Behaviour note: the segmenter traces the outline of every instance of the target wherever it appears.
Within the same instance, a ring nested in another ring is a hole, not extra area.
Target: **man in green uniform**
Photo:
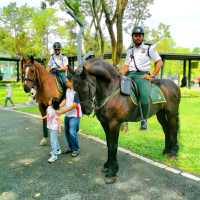
[[[125,63],[121,68],[120,71],[124,74],[125,74],[131,78],[136,82],[139,92],[139,99],[141,106],[142,110],[141,129],[145,130],[146,128],[147,130],[147,120],[149,112],[149,98],[151,89],[150,84],[150,80],[154,79],[159,73],[160,69],[163,64],[161,58],[155,48],[155,45],[150,45],[144,44],[143,39],[144,41],[144,30],[141,26],[137,26],[133,28],[132,35],[133,45],[132,47],[128,49],[126,58]],[[151,60],[155,61],[154,62],[154,69],[152,73],[150,73],[151,64]]]

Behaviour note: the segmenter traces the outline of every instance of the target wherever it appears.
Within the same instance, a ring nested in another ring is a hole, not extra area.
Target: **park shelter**
[[[168,60],[176,60],[183,61],[183,77],[187,77],[187,87],[191,88],[191,75],[192,69],[194,66],[196,67],[198,63],[196,62],[200,61],[200,54],[186,54],[168,53],[162,53],[160,55],[163,61],[164,65],[161,70],[160,77],[163,78],[165,67],[165,61]],[[19,70],[20,63],[20,59],[18,58],[12,58],[0,57],[0,64],[2,61],[7,62],[12,62],[16,64],[15,72],[16,76],[16,81],[19,81],[20,79],[20,68]],[[74,67],[77,60],[77,56],[68,56],[69,64],[72,67]],[[111,59],[111,53],[104,54],[104,59]],[[39,59],[37,60],[44,63],[45,61],[45,59]],[[123,53],[121,58],[125,58],[127,54]],[[1,69],[1,64],[0,66],[0,71]],[[1,74],[1,70],[0,72]]]

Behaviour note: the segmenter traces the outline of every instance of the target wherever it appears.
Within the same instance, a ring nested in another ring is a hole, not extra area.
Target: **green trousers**
[[[129,72],[127,76],[134,80],[138,88],[139,94],[139,100],[141,104],[143,115],[144,119],[147,119],[149,114],[150,107],[149,102],[150,104],[149,99],[151,92],[151,82],[143,78],[146,73],[144,72]]]
[[[52,74],[56,75],[58,78],[60,82],[63,89],[64,91],[66,88],[66,80],[65,73],[63,72],[57,71],[59,70],[56,70],[52,71]]]

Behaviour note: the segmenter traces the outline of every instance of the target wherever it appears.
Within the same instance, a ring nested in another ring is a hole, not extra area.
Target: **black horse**
[[[88,61],[83,68],[81,73],[74,75],[74,89],[79,93],[82,109],[84,114],[91,114],[94,109],[97,117],[105,131],[108,151],[108,158],[104,165],[103,171],[106,177],[106,183],[112,183],[115,181],[118,170],[117,154],[119,130],[121,124],[125,121],[138,121],[140,117],[138,106],[134,105],[129,96],[124,96],[119,92],[121,75],[109,64],[102,59],[96,58]],[[162,126],[165,136],[165,147],[162,154],[167,154],[170,156],[176,156],[178,151],[178,145],[177,136],[179,128],[179,113],[180,93],[180,89],[170,80],[162,79],[164,80],[154,80],[153,83],[160,87],[165,97],[166,101],[165,103],[155,104],[151,104],[150,115],[156,114],[159,122]]]

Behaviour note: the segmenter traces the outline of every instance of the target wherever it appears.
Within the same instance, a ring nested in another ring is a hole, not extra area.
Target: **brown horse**
[[[40,112],[41,112],[42,117],[46,115],[46,108],[47,110],[49,100],[53,97],[58,97],[61,101],[63,96],[62,94],[59,90],[58,85],[56,79],[56,77],[48,72],[43,65],[42,65],[36,61],[35,61],[32,56],[30,59],[25,59],[24,57],[21,61],[21,71],[22,79],[24,90],[27,93],[31,92],[32,89],[36,90],[36,93],[35,98],[38,103]],[[45,143],[45,139],[48,137],[47,124],[46,119],[43,119],[43,139],[41,145]]]
[[[102,59],[97,58],[88,61],[83,68],[82,72],[74,76],[74,86],[80,97],[83,113],[90,114],[94,109],[97,117],[105,131],[108,151],[108,158],[104,165],[103,172],[105,172],[106,180],[107,183],[114,183],[118,169],[117,155],[119,131],[121,123],[128,121],[138,121],[140,117],[138,106],[134,105],[129,96],[125,96],[118,92],[120,87],[120,74],[109,64]],[[162,127],[165,134],[165,147],[163,153],[172,156],[176,156],[178,149],[178,144],[177,137],[179,126],[179,116],[180,90],[171,80],[155,80],[154,83],[160,87],[166,99],[166,103],[155,104],[151,104],[150,116],[157,114],[156,115],[158,120]]]

